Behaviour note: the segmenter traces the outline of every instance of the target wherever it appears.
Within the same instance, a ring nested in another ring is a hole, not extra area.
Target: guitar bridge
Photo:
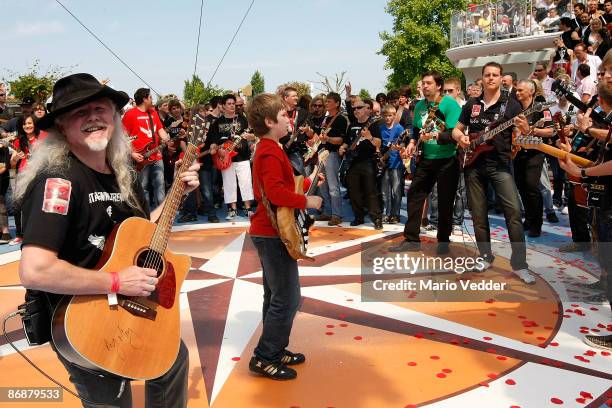
[[[147,306],[132,300],[128,299],[123,299],[119,301],[119,305],[132,314],[136,316],[145,318],[151,320],[155,320],[157,312],[151,308]]]

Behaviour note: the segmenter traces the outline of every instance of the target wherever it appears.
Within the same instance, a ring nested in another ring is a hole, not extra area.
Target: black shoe
[[[385,216],[382,217],[382,222],[385,223],[389,223],[390,221],[390,217],[385,215]]]
[[[249,367],[250,371],[263,376],[276,380],[289,380],[297,378],[297,372],[290,368],[285,366],[285,364],[279,362],[275,363],[265,363],[256,357],[252,357],[249,363]]]
[[[320,214],[315,217],[315,221],[329,221],[331,220],[331,216],[326,214]]]
[[[333,214],[328,222],[328,226],[336,226],[341,224],[342,222],[342,218],[338,216],[334,215]]]
[[[293,353],[285,349],[283,357],[281,359],[281,363],[282,363],[289,366],[292,365],[296,365],[301,364],[305,362],[305,358],[304,354],[300,353]]]
[[[558,223],[559,221],[559,220],[555,213],[554,212],[546,214],[546,218],[549,223]]]
[[[208,221],[211,223],[218,223],[220,222],[219,218],[215,215],[212,215],[208,217]]]
[[[420,251],[421,249],[421,243],[419,242],[412,242],[405,240],[404,240],[397,246],[395,246],[389,247],[389,251],[394,252]]]
[[[391,216],[389,219],[389,224],[395,224],[400,222],[400,218],[397,216]]]
[[[184,214],[184,215],[180,217],[177,221],[179,223],[183,223],[196,221],[198,220],[197,216],[190,214]]]
[[[197,212],[198,216],[199,215],[205,216],[206,214],[205,210],[203,210],[205,209],[201,207],[199,208],[198,208],[196,212]]]
[[[448,254],[450,251],[450,243],[448,242],[438,242],[437,248],[436,249],[436,253],[437,255],[441,255]]]
[[[382,230],[383,228],[383,226],[382,219],[379,218],[374,221],[374,229],[377,230]]]
[[[541,235],[541,229],[537,228],[539,229],[530,229],[528,235],[528,237],[533,237],[533,238],[542,236]]]
[[[365,223],[363,218],[355,218],[354,220],[350,222],[350,226],[357,226]]]
[[[592,347],[607,350],[612,350],[612,335],[605,335],[601,336],[591,335],[586,335],[583,339],[584,343]]]

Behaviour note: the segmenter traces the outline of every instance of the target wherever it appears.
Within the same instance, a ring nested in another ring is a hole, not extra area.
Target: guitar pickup
[[[119,305],[132,314],[136,316],[145,318],[151,320],[155,320],[157,312],[151,308],[135,301],[127,299],[123,299],[119,301]]]

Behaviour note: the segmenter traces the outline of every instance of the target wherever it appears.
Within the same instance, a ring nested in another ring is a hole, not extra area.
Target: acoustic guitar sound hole
[[[138,256],[137,260],[136,265],[140,267],[156,269],[158,278],[162,273],[164,268],[164,264],[162,256],[156,251],[149,249],[141,252]]]

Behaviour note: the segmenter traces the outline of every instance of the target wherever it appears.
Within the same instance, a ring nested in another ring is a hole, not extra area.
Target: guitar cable
[[[119,392],[115,398],[109,401],[101,403],[92,401],[80,396],[46,373],[40,368],[15,346],[8,336],[6,329],[7,322],[12,318],[16,316],[23,316],[26,312],[25,306],[5,316],[3,320],[3,336],[8,344],[24,359],[34,368],[45,377],[52,382],[57,385],[70,394],[82,401],[89,404],[103,406],[108,405],[121,397],[124,391],[126,383],[126,379],[122,379]]]

